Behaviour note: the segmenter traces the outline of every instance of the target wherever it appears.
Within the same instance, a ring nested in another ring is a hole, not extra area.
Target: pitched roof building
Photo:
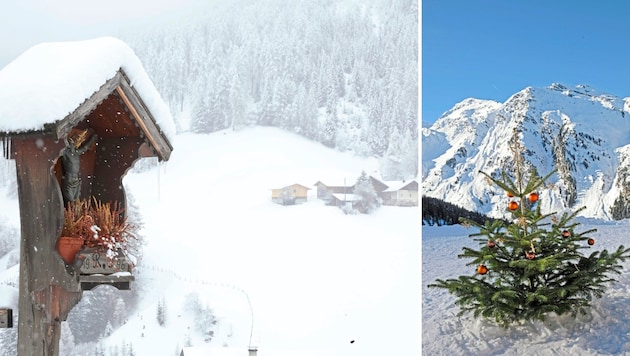
[[[66,265],[54,248],[64,220],[65,188],[71,187],[76,194],[87,198],[94,197],[103,202],[117,202],[124,207],[126,198],[121,178],[139,157],[154,156],[167,161],[173,149],[170,142],[175,133],[172,116],[133,51],[122,41],[109,37],[94,40],[40,44],[28,50],[0,71],[0,136],[6,158],[15,160],[19,198],[21,229],[18,342],[18,355],[58,355],[61,324],[82,296],[81,275],[71,266]],[[74,150],[76,154],[70,158],[65,154]],[[80,142],[90,143],[80,149]],[[67,184],[69,176],[74,184]]]

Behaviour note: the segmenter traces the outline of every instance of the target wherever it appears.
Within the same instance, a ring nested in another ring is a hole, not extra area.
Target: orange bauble
[[[515,196],[510,192],[508,190],[507,195],[507,196],[511,198]]]
[[[566,238],[570,237],[570,232],[568,230],[564,230],[562,231],[562,235],[565,239]]]
[[[477,273],[483,275],[485,275],[488,271],[488,270],[486,266],[482,264],[480,264],[477,268]]]
[[[534,192],[532,192],[528,197],[528,198],[531,203],[535,203],[538,199],[539,198],[538,193]]]
[[[518,210],[518,203],[514,201],[512,201],[508,203],[508,209],[512,211],[516,210],[517,208]]]
[[[496,247],[496,243],[492,240],[489,240],[487,243],[487,247],[489,248],[493,248]]]
[[[590,237],[587,241],[588,245],[592,245],[591,246],[595,244],[595,240],[591,238]]]

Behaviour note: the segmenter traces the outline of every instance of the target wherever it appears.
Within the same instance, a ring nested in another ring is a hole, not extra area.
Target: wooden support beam
[[[103,84],[97,91],[93,93],[91,97],[86,99],[80,106],[62,120],[57,123],[55,133],[57,139],[63,139],[70,131],[74,127],[90,113],[104,100],[110,95],[119,84],[122,78],[122,74],[119,70],[116,75]]]
[[[129,290],[131,282],[135,280],[135,276],[129,274],[129,275],[79,275],[79,281],[81,285],[81,289],[85,291],[90,290],[97,286],[102,285],[110,285],[120,290]]]
[[[123,76],[119,84],[116,88],[116,93],[120,96],[132,115],[141,131],[148,140],[153,148],[157,153],[159,160],[168,160],[172,149],[170,144],[164,137],[149,111],[142,102],[135,89],[131,86],[123,72]]]
[[[12,328],[13,326],[13,310],[10,308],[0,308],[0,328]]]
[[[60,189],[52,170],[63,144],[49,137],[13,139],[12,156],[16,162],[16,168],[21,224],[19,297],[18,306],[18,356],[57,356],[58,352],[61,322],[66,319],[71,308],[80,300],[82,293],[78,281],[66,271],[65,264],[55,249],[56,240],[60,234],[63,221],[63,202]]]

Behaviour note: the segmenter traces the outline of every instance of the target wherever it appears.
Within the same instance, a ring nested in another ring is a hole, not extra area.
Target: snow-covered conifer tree
[[[166,322],[166,316],[167,312],[166,303],[164,298],[163,298],[158,301],[157,305],[156,316],[157,321],[160,326],[165,326]]]
[[[369,177],[363,170],[355,185],[353,193],[357,196],[357,200],[355,203],[355,207],[359,212],[364,213],[369,213],[380,207],[382,203],[382,199],[380,198],[375,190]]]
[[[469,265],[476,266],[472,274],[444,280],[438,279],[428,286],[446,289],[457,297],[457,304],[461,307],[460,315],[471,311],[476,318],[480,316],[491,319],[505,327],[524,321],[543,320],[551,313],[558,315],[583,313],[591,304],[593,297],[602,297],[607,290],[606,285],[614,280],[611,275],[622,273],[623,267],[621,263],[630,257],[630,249],[620,246],[611,252],[604,250],[583,254],[580,250],[593,248],[597,241],[589,236],[595,229],[579,231],[579,223],[573,221],[579,210],[559,216],[555,213],[542,214],[539,201],[539,191],[544,189],[546,180],[555,172],[550,173],[545,177],[540,177],[533,168],[526,179],[523,156],[524,148],[518,141],[518,134],[515,129],[512,145],[516,170],[514,180],[504,171],[500,180],[484,173],[490,183],[497,185],[506,192],[506,209],[513,215],[510,223],[502,220],[489,221],[482,225],[471,220],[462,219],[463,223],[478,228],[479,232],[471,235],[479,244],[479,249],[465,247],[458,257],[470,259]]]

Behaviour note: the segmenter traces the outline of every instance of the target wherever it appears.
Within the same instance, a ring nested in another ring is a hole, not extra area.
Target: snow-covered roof
[[[356,179],[355,178],[351,179],[346,179],[345,181],[337,178],[336,180],[317,181],[314,185],[318,185],[319,184],[324,185],[324,186],[329,188],[334,187],[352,187],[356,181]]]
[[[299,186],[304,188],[308,190],[310,190],[312,189],[304,185],[298,183],[294,183],[294,184],[287,185],[282,187],[283,188],[276,188],[273,190],[281,190],[290,189],[294,187]]]
[[[135,53],[126,43],[114,37],[103,37],[81,41],[43,43],[30,48],[0,71],[0,132],[23,132],[43,130],[46,124],[55,123],[69,115],[121,69],[125,72],[134,88],[140,96],[163,133],[171,142],[175,134],[175,125],[168,107],[163,101]]]
[[[345,202],[353,202],[359,200],[359,196],[355,194],[351,193],[336,193],[331,195],[340,201]]]
[[[383,183],[389,187],[382,192],[392,192],[400,190],[411,184],[415,182],[416,182],[417,185],[417,181],[414,179],[415,180],[405,181],[384,181]]]

